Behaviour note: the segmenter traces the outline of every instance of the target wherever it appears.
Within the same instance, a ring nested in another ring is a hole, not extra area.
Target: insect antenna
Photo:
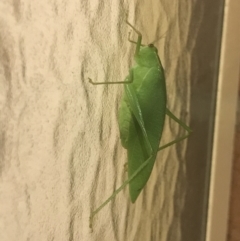
[[[157,42],[161,39],[166,37],[166,33],[169,31],[167,30],[161,35],[159,36],[161,37],[159,37],[152,42],[151,43],[151,44],[155,44]]]

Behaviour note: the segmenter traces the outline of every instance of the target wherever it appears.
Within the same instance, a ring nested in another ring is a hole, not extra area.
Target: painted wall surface
[[[192,199],[204,191],[198,175],[205,181],[205,152],[200,148],[193,149],[187,160],[185,156],[188,140],[159,153],[149,182],[135,204],[131,204],[127,188],[122,192],[99,213],[94,220],[92,234],[89,228],[89,220],[90,211],[98,207],[128,177],[123,167],[127,160],[126,151],[120,143],[117,119],[118,109],[123,90],[122,85],[106,86],[93,86],[88,83],[88,76],[97,81],[122,81],[133,63],[134,46],[126,40],[130,29],[124,22],[126,16],[143,33],[143,43],[154,43],[159,50],[159,55],[165,68],[168,94],[168,107],[174,114],[190,124],[193,130],[197,123],[203,127],[194,131],[202,136],[193,136],[191,140],[201,141],[201,145],[207,145],[209,116],[207,112],[211,97],[199,83],[210,83],[217,70],[215,48],[219,44],[215,41],[219,27],[214,21],[219,18],[220,10],[209,6],[207,1],[180,1],[176,0],[148,1],[122,1],[118,0],[94,1],[56,1],[0,1],[0,172],[0,241],[71,240],[91,241],[96,240],[145,240],[178,241],[192,239],[199,228],[194,220],[202,220],[194,217],[195,213],[202,212],[205,207]],[[175,123],[166,118],[166,126],[161,144],[166,143],[184,134],[183,130]],[[206,94],[196,102],[191,101],[202,92]],[[188,162],[193,163],[191,167],[196,172],[188,172]],[[205,37],[213,35],[209,43]],[[211,15],[213,23],[208,21]],[[132,39],[137,37],[132,33]],[[191,103],[196,103],[197,109]]]

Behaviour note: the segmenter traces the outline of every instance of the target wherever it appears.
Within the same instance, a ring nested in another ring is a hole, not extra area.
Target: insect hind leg
[[[185,136],[180,137],[175,140],[168,143],[160,147],[159,147],[158,151],[159,151],[179,142],[180,142],[185,139],[188,138],[192,131],[186,124],[179,119],[168,109],[166,109],[166,114],[172,119],[176,122],[184,129],[185,129],[186,132],[187,130],[187,134],[183,135]]]
[[[137,176],[149,163],[153,155],[151,155],[145,162],[141,164],[139,168],[126,180],[124,181],[122,185],[113,192],[111,196],[96,209],[95,210],[91,212],[89,219],[89,227],[93,232],[93,219],[96,214],[104,207],[113,199],[114,199],[117,194],[121,191]]]

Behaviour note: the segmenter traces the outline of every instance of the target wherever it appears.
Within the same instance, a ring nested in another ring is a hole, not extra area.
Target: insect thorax
[[[147,46],[141,47],[139,53],[135,58],[136,63],[140,66],[149,67],[157,67],[162,66],[158,56],[158,52],[157,48],[152,45]]]

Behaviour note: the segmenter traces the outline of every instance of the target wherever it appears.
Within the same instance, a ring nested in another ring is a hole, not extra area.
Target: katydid
[[[148,180],[152,171],[158,151],[181,141],[190,135],[191,129],[184,123],[172,114],[167,107],[166,86],[164,72],[158,53],[157,49],[153,44],[145,45],[142,44],[142,35],[133,25],[126,21],[126,23],[137,33],[138,37],[136,42],[128,38],[131,43],[136,44],[135,54],[134,56],[136,64],[130,69],[129,74],[124,81],[118,82],[94,82],[89,78],[90,83],[94,85],[107,84],[124,84],[124,94],[120,106],[118,118],[121,142],[123,147],[127,149],[128,163],[128,179],[101,205],[90,214],[90,227],[92,227],[92,221],[94,216],[110,201],[128,184],[131,201],[135,202]],[[187,134],[160,147],[159,147],[166,115],[167,115],[187,131]]]

